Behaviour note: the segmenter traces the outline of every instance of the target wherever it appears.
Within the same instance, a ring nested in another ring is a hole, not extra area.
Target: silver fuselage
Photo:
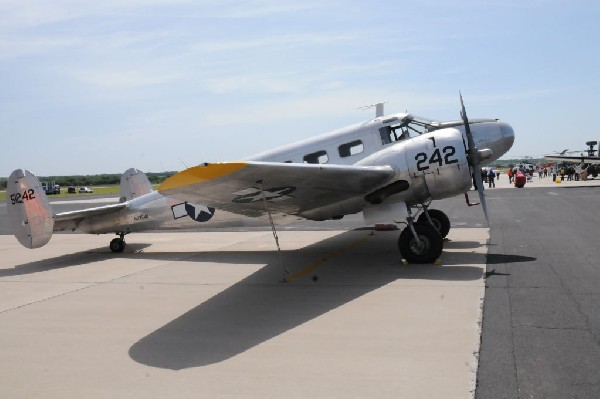
[[[284,162],[300,163],[304,162],[370,166],[388,165],[394,168],[397,180],[410,181],[410,189],[386,198],[386,202],[405,202],[409,204],[421,203],[431,199],[441,199],[465,193],[471,186],[471,175],[466,161],[464,127],[457,122],[433,123],[426,126],[420,135],[398,137],[412,116],[408,114],[395,114],[375,119],[252,156],[246,160],[253,161]],[[57,220],[53,231],[72,231],[77,230],[88,233],[124,233],[163,229],[188,229],[202,227],[254,226],[268,224],[267,220],[249,218],[227,212],[207,208],[201,204],[189,204],[166,197],[154,191],[125,202],[122,208],[112,213],[93,215],[80,220]],[[476,148],[491,150],[492,154],[482,165],[488,164],[499,158],[512,146],[514,139],[513,129],[507,123],[489,119],[470,124]],[[460,173],[441,168],[436,171],[421,172],[418,167],[419,151],[427,145],[432,139],[452,143],[457,152],[455,156],[460,159]],[[356,203],[357,210],[372,205]],[[290,217],[288,221],[298,220]]]

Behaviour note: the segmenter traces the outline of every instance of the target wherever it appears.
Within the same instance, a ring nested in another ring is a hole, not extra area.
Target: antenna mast
[[[375,107],[375,118],[384,116],[384,104],[388,102],[386,101],[382,102],[380,102],[360,107],[358,109],[364,110]]]

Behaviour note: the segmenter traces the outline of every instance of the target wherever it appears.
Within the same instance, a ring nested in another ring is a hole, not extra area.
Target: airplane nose
[[[500,129],[502,134],[502,138],[501,140],[505,148],[504,152],[507,152],[512,146],[514,142],[514,131],[513,129],[508,123],[500,122]]]
[[[499,122],[488,122],[473,124],[472,123],[471,128],[476,146],[479,150],[488,149],[492,151],[491,157],[485,161],[485,165],[498,159],[506,153],[512,146],[514,142],[514,131],[508,123],[497,121]]]

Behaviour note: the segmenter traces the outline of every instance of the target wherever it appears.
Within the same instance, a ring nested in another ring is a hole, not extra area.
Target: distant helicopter
[[[596,155],[598,150],[594,148],[598,143],[598,141],[592,140],[586,142],[587,150],[577,151],[572,151],[564,150],[557,154],[544,155],[544,159],[566,163],[580,163],[583,170],[581,174],[584,181],[591,176],[596,179],[600,173],[600,157]],[[576,153],[579,152],[580,156],[572,155],[566,155],[569,154]],[[567,166],[570,170],[572,168],[568,165]],[[587,152],[587,156],[583,154]]]

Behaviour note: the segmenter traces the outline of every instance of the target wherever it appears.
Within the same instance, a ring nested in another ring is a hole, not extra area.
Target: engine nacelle
[[[455,196],[468,191],[472,184],[472,179],[461,131],[455,128],[445,128],[421,135],[408,140],[399,142],[360,161],[356,165],[391,165],[396,171],[395,182],[388,187],[399,188],[393,195],[395,201],[403,201],[411,204],[424,202],[430,199],[438,200]],[[401,188],[399,182],[404,182]]]
[[[472,184],[471,172],[469,167],[462,134],[458,129],[448,128],[421,135],[411,140],[407,143],[405,151],[408,168],[413,182],[417,185],[420,179],[424,179],[430,198],[436,200],[452,197],[469,190]]]
[[[28,248],[38,248],[46,244],[52,236],[54,224],[54,217],[51,206],[39,181],[32,173],[27,170],[18,169],[13,171],[8,179],[7,190],[7,207],[10,227],[17,240],[24,246]]]

